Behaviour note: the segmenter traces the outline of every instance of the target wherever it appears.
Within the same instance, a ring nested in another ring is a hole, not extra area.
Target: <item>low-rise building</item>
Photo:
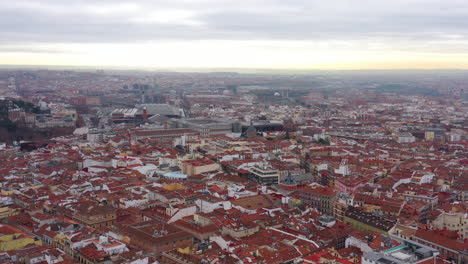
[[[457,240],[456,236],[453,235],[449,232],[442,230],[428,230],[419,228],[414,235],[412,239],[417,242],[434,248],[440,251],[440,255],[444,258],[459,264],[468,263],[468,245],[462,241]]]
[[[468,238],[468,215],[466,212],[466,208],[461,204],[454,204],[448,206],[447,210],[441,214],[434,220],[432,224],[433,224],[434,228],[441,229],[447,229],[453,231],[457,231],[459,236],[463,239]]]
[[[197,132],[202,136],[207,137],[215,135],[224,135],[232,132],[233,124],[225,121],[213,119],[184,119],[182,120],[173,120],[172,127],[184,128],[188,128],[193,130]]]
[[[9,225],[0,224],[0,252],[2,252],[21,249],[31,244],[36,245],[42,245],[42,241],[36,238],[32,235],[28,234],[21,230]]]
[[[76,210],[73,215],[73,219],[85,224],[94,228],[104,227],[113,225],[116,219],[116,210],[111,206],[106,205],[86,204],[81,204],[77,206]]]
[[[416,138],[410,133],[400,133],[397,138],[397,142],[400,143],[412,143],[416,141]]]
[[[349,207],[345,214],[343,221],[350,224],[354,227],[360,230],[367,231],[374,231],[386,234],[394,227],[396,223],[380,216],[379,216],[359,210],[358,208],[353,207]]]
[[[190,234],[171,225],[163,224],[155,220],[147,221],[132,225],[117,225],[117,232],[130,238],[130,244],[137,246],[158,256],[164,252],[173,249],[189,247],[193,245],[193,238]]]
[[[413,241],[404,240],[402,245],[397,246],[381,252],[372,251],[365,254],[362,258],[362,263],[365,264],[413,264],[436,263],[436,259],[439,254],[438,250]]]
[[[300,199],[303,203],[311,205],[321,212],[325,214],[334,215],[334,207],[336,199],[336,193],[330,187],[321,185],[316,183],[300,188],[294,193],[293,192],[293,197]]]
[[[212,172],[216,171],[220,169],[220,165],[210,160],[206,159],[198,159],[194,160],[186,160],[182,162],[182,173],[183,173],[190,176],[204,173],[208,172]]]

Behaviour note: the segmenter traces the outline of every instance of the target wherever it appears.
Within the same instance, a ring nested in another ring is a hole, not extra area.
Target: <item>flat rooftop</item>
[[[202,125],[205,124],[217,124],[228,123],[223,121],[211,119],[189,119],[184,121],[187,123],[198,124]]]

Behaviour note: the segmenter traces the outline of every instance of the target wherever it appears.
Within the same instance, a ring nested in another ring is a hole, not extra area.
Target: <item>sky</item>
[[[103,66],[160,69],[193,68],[306,69],[341,70],[355,69],[468,69],[468,0],[250,0],[13,0],[0,0],[0,65],[36,65]]]

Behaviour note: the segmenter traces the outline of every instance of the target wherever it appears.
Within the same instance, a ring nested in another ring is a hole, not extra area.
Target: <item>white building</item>
[[[398,140],[397,138],[398,143],[412,143],[416,141],[416,138],[410,133],[400,133],[398,136]]]

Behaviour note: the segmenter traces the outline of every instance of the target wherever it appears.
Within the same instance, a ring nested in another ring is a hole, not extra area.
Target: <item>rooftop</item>
[[[375,215],[374,214],[365,212],[354,207],[349,207],[345,215],[350,218],[368,225],[384,231],[386,232],[390,230],[396,223],[396,222],[389,220],[379,216]]]

